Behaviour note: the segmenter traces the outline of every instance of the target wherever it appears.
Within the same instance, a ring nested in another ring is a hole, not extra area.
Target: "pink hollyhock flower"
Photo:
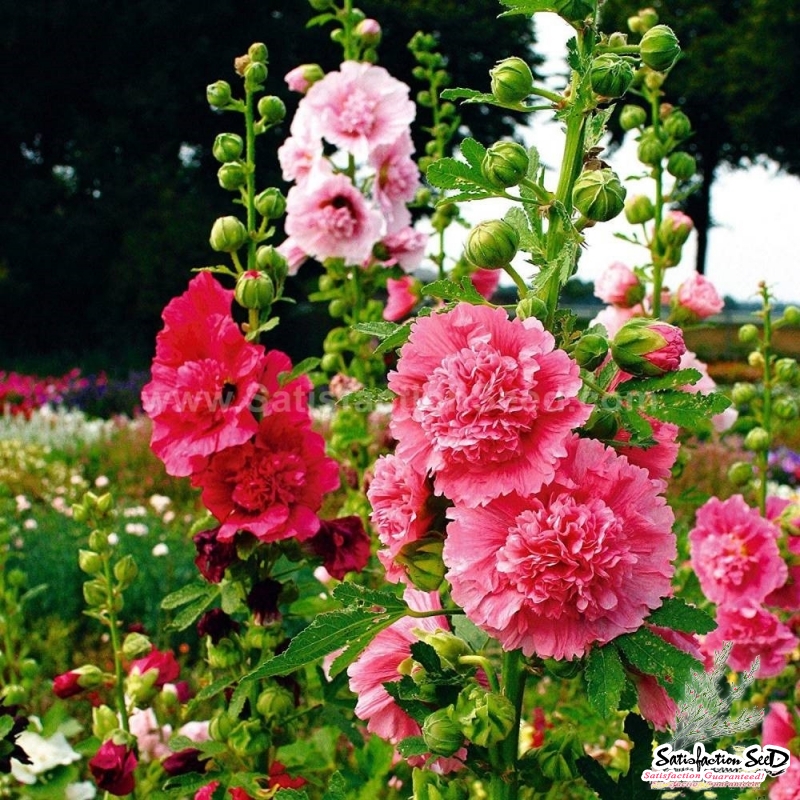
[[[134,752],[125,745],[115,743],[111,738],[102,743],[96,754],[88,763],[89,769],[98,788],[116,796],[123,796],[131,793],[135,786],[135,777],[134,772],[138,763]]]
[[[388,266],[399,265],[405,272],[410,273],[419,267],[424,257],[428,242],[427,235],[409,226],[388,234],[381,240],[381,244],[386,248],[388,257],[380,260]]]
[[[360,264],[370,256],[373,246],[381,237],[383,218],[379,211],[369,206],[364,197],[343,173],[311,179],[303,184],[292,187],[287,194],[287,215],[285,223],[285,231],[305,253],[319,260],[330,258],[341,258],[351,264]]]
[[[421,474],[433,473],[436,491],[458,503],[474,506],[511,492],[530,494],[552,479],[557,463],[566,453],[565,443],[571,429],[585,422],[592,408],[576,398],[581,385],[579,366],[561,350],[554,350],[554,338],[536,318],[510,320],[503,309],[461,303],[450,312],[417,319],[413,325],[409,341],[402,348],[396,371],[389,374],[389,388],[397,394],[390,428],[398,443],[395,455]]]
[[[678,440],[679,426],[648,417],[648,421],[652,426],[654,445],[647,447],[619,446],[615,448],[619,454],[625,456],[631,464],[646,469],[653,480],[665,481],[669,479],[680,449],[680,444]],[[626,442],[630,440],[630,432],[624,429],[620,429],[615,436],[616,440]]]
[[[331,72],[311,87],[302,102],[314,125],[312,131],[334,145],[352,154],[364,162],[374,149],[382,145],[391,145],[405,132],[415,116],[415,105],[409,98],[409,87],[391,76],[384,68],[365,63],[343,62],[338,72]]]
[[[195,793],[194,800],[212,800],[215,791],[220,785],[220,781],[213,781],[200,789]]]
[[[151,652],[142,658],[131,661],[128,671],[130,675],[144,675],[151,671],[157,671],[157,676],[153,685],[160,688],[178,678],[180,673],[180,667],[171,651],[160,651],[153,646]]]
[[[625,308],[632,308],[642,301],[644,294],[644,286],[634,272],[627,266],[620,262],[614,262],[603,271],[595,282],[594,287],[594,295],[608,304]]]
[[[217,537],[220,542],[231,541],[239,530],[249,531],[262,541],[270,542],[293,537],[303,540],[316,533],[320,525],[317,514],[325,494],[339,487],[338,464],[325,456],[324,439],[309,428],[298,423],[297,415],[289,412],[275,412],[262,419],[253,441],[219,452],[210,460],[206,470],[192,477],[193,485],[202,487],[202,502],[221,523]]]
[[[377,554],[386,569],[386,578],[394,583],[405,579],[405,569],[395,562],[394,558],[406,544],[416,541],[427,534],[435,516],[428,503],[432,496],[430,482],[425,475],[417,472],[407,463],[394,455],[386,455],[377,460],[374,469],[374,476],[366,493],[372,508],[371,521],[377,532],[379,539],[386,549]]]
[[[303,263],[308,259],[308,255],[299,246],[293,239],[287,238],[275,249],[287,259],[288,275],[296,275]]]
[[[247,342],[230,315],[233,291],[223,289],[209,273],[203,272],[191,280],[186,292],[169,302],[162,315],[165,325],[157,337],[151,380],[142,391],[143,409],[153,421],[151,448],[164,463],[167,471],[172,476],[187,476],[201,467],[209,455],[246,442],[257,429],[257,422],[249,406],[259,390],[259,381],[265,366],[264,349]]]
[[[770,788],[769,795],[769,800],[800,800],[800,760],[797,756],[793,756],[790,761],[788,768],[776,781]]]
[[[277,151],[283,178],[288,182],[294,181],[301,185],[313,174],[333,174],[333,170],[329,162],[323,156],[323,145],[320,139],[312,139],[302,135],[293,135],[286,139]]]
[[[636,316],[643,314],[645,312],[640,304],[630,308],[624,308],[616,306],[609,306],[598,313],[589,323],[589,327],[596,325],[602,325],[606,330],[609,336],[614,337],[624,324]]]
[[[331,520],[322,520],[319,531],[306,542],[306,548],[323,560],[323,565],[329,574],[338,580],[343,580],[346,574],[351,571],[359,572],[365,568],[370,556],[370,539],[359,516],[354,515]]]
[[[689,312],[697,319],[704,319],[720,312],[724,307],[724,302],[711,282],[699,273],[695,272],[679,286],[676,297],[678,305]]]
[[[421,185],[419,169],[412,157],[414,147],[409,130],[405,129],[393,142],[375,147],[370,154],[369,163],[376,171],[373,189],[375,198],[388,220],[393,221],[398,217],[403,218],[407,203],[413,200]]]
[[[708,373],[707,365],[698,358],[694,352],[687,350],[681,358],[679,369],[695,369],[701,373],[701,377],[696,383],[682,387],[684,391],[706,394],[716,391],[717,385]],[[736,421],[738,413],[733,406],[729,406],[726,410],[712,417],[712,425],[717,432],[722,432],[729,429]]]
[[[169,725],[160,726],[152,708],[135,710],[130,716],[129,720],[130,732],[137,738],[137,748],[139,755],[144,762],[160,759],[170,755],[171,751],[167,744],[173,728]]]
[[[295,415],[299,425],[307,425],[309,395],[313,387],[309,378],[304,375],[282,385],[280,381],[281,374],[290,372],[293,366],[290,357],[281,351],[272,350],[265,353],[264,368],[260,378],[259,394],[255,397],[251,407],[262,416],[277,413],[289,413]]]
[[[500,279],[500,270],[484,269],[480,268],[471,273],[470,278],[475,288],[486,300],[491,299],[497,289]]]
[[[492,500],[485,507],[473,508],[457,505],[448,511],[449,518],[443,556],[454,601],[463,608],[469,619],[499,640],[506,651],[521,648],[525,655],[569,659],[582,656],[592,644],[604,644],[620,635],[637,630],[651,610],[658,607],[670,590],[676,546],[672,533],[673,513],[646,472],[598,441],[572,437],[552,480],[532,496],[509,495]]]
[[[747,505],[740,494],[723,501],[713,497],[698,510],[694,529],[690,532],[691,562],[704,593],[712,602],[719,604],[734,604],[743,601],[761,602],[768,594],[785,583],[788,575],[786,564],[781,557],[777,542],[779,531],[772,523],[760,516],[757,510]]]
[[[411,312],[419,300],[419,281],[408,275],[398,279],[387,278],[388,300],[383,312],[384,319],[391,321],[399,321],[405,319]]]
[[[402,678],[401,665],[411,657],[411,645],[420,640],[414,631],[419,630],[433,633],[438,630],[450,631],[450,627],[445,616],[418,618],[406,616],[379,633],[348,668],[350,690],[358,697],[355,713],[358,718],[367,721],[367,730],[394,744],[407,737],[421,735],[420,725],[400,708],[386,690],[383,684],[398,681]],[[405,590],[404,597],[409,606],[416,611],[433,611],[441,608],[440,596],[435,592],[424,592],[410,588]],[[462,768],[463,764],[456,757],[436,759],[434,771],[447,772]]]
[[[788,749],[790,740],[797,736],[792,713],[783,702],[772,702],[762,724],[762,745],[774,745]]]
[[[702,646],[703,652],[709,656],[722,649],[726,642],[734,643],[727,663],[731,668],[740,672],[748,670],[757,656],[761,662],[755,677],[764,678],[777,676],[786,665],[786,657],[799,643],[797,637],[774,615],[756,603],[746,601],[734,607],[720,605],[717,610],[717,628],[706,637]]]

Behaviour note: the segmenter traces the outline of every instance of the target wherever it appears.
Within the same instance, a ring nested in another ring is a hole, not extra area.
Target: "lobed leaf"
[[[604,718],[608,719],[617,711],[627,678],[619,653],[613,645],[608,645],[603,647],[595,647],[590,651],[584,675],[587,686],[587,695],[591,704]]]
[[[689,604],[677,597],[664,598],[662,606],[651,613],[647,619],[648,623],[688,633],[695,633],[704,634],[716,629],[716,623],[708,613],[697,607]]]

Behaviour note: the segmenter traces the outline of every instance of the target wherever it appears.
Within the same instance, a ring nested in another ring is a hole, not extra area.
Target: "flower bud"
[[[259,63],[266,64],[268,60],[268,48],[264,43],[258,42],[250,45],[248,49],[248,55],[252,63]]]
[[[91,607],[95,608],[103,606],[108,600],[105,581],[97,579],[88,581],[83,584],[83,596],[86,603]]]
[[[672,67],[680,54],[680,48],[677,38],[670,27],[663,25],[656,25],[645,32],[640,43],[641,59],[645,65],[658,72],[665,72]]]
[[[638,105],[630,104],[623,106],[620,115],[620,124],[623,130],[627,131],[644,126],[647,120],[647,113],[645,109]]]
[[[53,692],[59,699],[66,699],[76,695],[87,689],[97,688],[103,684],[105,677],[103,672],[97,667],[93,665],[85,665],[57,676],[53,681]]]
[[[319,64],[313,63],[311,64],[303,64],[293,69],[285,75],[284,79],[289,89],[293,91],[305,94],[313,84],[317,82],[323,78],[325,74]]]
[[[261,98],[258,102],[258,112],[261,116],[265,124],[272,125],[279,123],[286,117],[286,107],[283,101],[277,96],[269,95]]]
[[[670,154],[667,164],[667,171],[674,177],[679,180],[688,180],[696,174],[696,159],[688,153],[681,151],[677,151]]]
[[[451,632],[438,629],[433,632],[419,630],[415,631],[421,640],[433,647],[439,657],[443,667],[455,670],[460,670],[459,658],[472,654],[472,650],[465,641]]]
[[[758,342],[759,336],[759,332],[757,326],[751,323],[748,323],[741,326],[738,331],[738,338],[741,343],[746,344],[754,344]]]
[[[222,712],[212,717],[209,723],[209,736],[213,741],[222,742],[226,741],[234,727],[235,723],[227,713]]]
[[[516,717],[513,705],[505,696],[487,691],[479,686],[471,686],[461,691],[456,702],[455,717],[465,737],[470,741],[482,747],[487,747],[501,742],[509,735],[516,721]]]
[[[792,358],[780,358],[774,364],[774,373],[777,380],[787,384],[794,385],[800,377],[800,369],[796,360]]]
[[[251,62],[244,69],[245,86],[251,90],[256,90],[260,88],[266,80],[268,72],[266,64],[259,62]]]
[[[734,385],[731,391],[731,398],[734,404],[738,406],[742,406],[746,405],[756,398],[758,394],[756,387],[750,383],[739,382]]]
[[[422,727],[422,735],[425,743],[433,755],[449,757],[456,753],[464,743],[464,736],[458,723],[453,718],[453,706],[437,710],[426,718]]]
[[[209,666],[213,669],[226,669],[237,665],[241,659],[241,652],[229,639],[225,638],[220,639],[217,643],[213,643],[209,637],[206,642],[207,646],[207,658]]]
[[[217,219],[213,224],[210,239],[210,244],[213,249],[218,252],[234,252],[240,249],[248,240],[248,233],[246,228],[242,222],[235,216],[225,216]]]
[[[626,218],[629,223],[634,225],[639,224],[643,224],[653,219],[655,212],[653,204],[649,197],[645,195],[637,195],[626,202],[624,209]]]
[[[540,319],[545,319],[547,315],[547,306],[540,298],[530,295],[520,300],[516,307],[515,314],[518,319],[523,320],[533,317]]]
[[[446,571],[442,560],[443,542],[440,536],[427,536],[404,545],[395,557],[396,562],[404,567],[409,578],[416,587],[424,591],[434,591],[438,589],[443,579]]]
[[[241,274],[237,280],[234,297],[243,308],[258,310],[269,308],[274,298],[274,286],[270,276],[258,270],[247,270]]]
[[[133,632],[127,635],[124,640],[122,648],[123,655],[129,662],[148,654],[152,652],[153,646],[148,637],[140,633]]]
[[[637,151],[637,158],[644,164],[651,166],[658,165],[666,153],[666,148],[652,129],[649,129],[644,132],[639,140]]]
[[[529,157],[525,147],[515,142],[505,141],[496,143],[487,149],[481,164],[481,170],[484,177],[494,186],[498,188],[507,188],[517,185],[526,175],[529,163]]]
[[[380,43],[382,35],[381,27],[377,20],[370,18],[362,19],[355,28],[355,33],[365,45],[374,47]]]
[[[102,571],[103,567],[103,561],[100,555],[94,551],[81,549],[79,552],[79,567],[82,572],[90,575],[94,575]]]
[[[225,163],[219,168],[217,174],[219,185],[224,189],[231,191],[235,191],[246,185],[247,179],[247,171],[245,165],[238,161]]]
[[[800,309],[796,306],[790,305],[785,308],[783,314],[783,320],[789,325],[795,326],[800,324]]]
[[[282,217],[286,210],[286,199],[279,189],[271,187],[259,193],[254,199],[255,207],[259,214],[268,219],[276,219]]]
[[[687,115],[679,110],[674,110],[667,115],[663,122],[663,129],[671,138],[680,141],[689,137],[692,132],[691,123]]]
[[[269,273],[276,284],[281,285],[285,279],[288,273],[288,263],[286,258],[275,246],[265,245],[258,248],[256,252],[256,263],[259,268]]]
[[[787,396],[782,396],[774,399],[772,411],[780,419],[786,421],[797,419],[799,410],[797,401],[793,397]]]
[[[116,713],[112,709],[106,705],[101,705],[92,709],[92,732],[94,736],[102,741],[119,728],[119,720]]]
[[[530,94],[533,87],[533,76],[529,65],[522,59],[518,57],[510,57],[499,62],[490,70],[492,94],[501,102],[511,104],[521,103]]]
[[[601,222],[610,220],[617,216],[623,209],[626,195],[626,190],[615,173],[610,168],[604,168],[597,170],[584,170],[577,179],[573,187],[572,198],[573,204],[583,216],[590,220]]]
[[[753,479],[753,466],[748,462],[739,461],[732,464],[727,473],[729,481],[736,487],[744,487]]]
[[[611,351],[613,359],[621,369],[637,377],[656,377],[678,369],[681,357],[686,350],[681,330],[675,326],[662,322],[639,317],[626,323],[619,331],[611,342]]]
[[[642,25],[646,31],[658,24],[658,15],[655,9],[648,7],[649,8],[639,9],[638,15]]]
[[[241,137],[234,133],[221,133],[216,137],[212,147],[212,153],[215,159],[222,163],[226,163],[235,161],[239,158],[243,151],[244,143]]]
[[[509,264],[516,254],[519,246],[519,235],[514,227],[502,220],[491,220],[477,224],[470,232],[465,247],[464,254],[468,261],[478,267],[488,269],[496,269],[501,268]]]
[[[222,109],[226,107],[231,101],[231,88],[229,83],[220,79],[207,87],[206,92],[207,101],[211,107]]]
[[[293,696],[287,689],[275,684],[262,691],[257,700],[256,707],[259,714],[269,723],[278,724],[295,712],[295,706]]]
[[[759,369],[763,369],[765,365],[765,360],[763,354],[759,351],[753,351],[748,354],[747,361],[750,366]]]
[[[262,721],[256,718],[240,723],[230,732],[227,743],[233,753],[240,758],[247,758],[263,754],[271,745],[270,734],[262,729]]]
[[[556,0],[553,4],[553,10],[568,22],[581,22],[594,13],[594,3],[590,0]]]
[[[99,530],[93,530],[89,536],[89,547],[97,553],[106,553],[111,549],[108,534]]]
[[[114,566],[113,573],[118,583],[119,588],[123,590],[131,585],[138,574],[138,567],[132,555],[124,555]]]
[[[598,95],[609,98],[620,97],[625,94],[633,81],[634,75],[634,70],[629,60],[612,53],[605,53],[598,56],[593,60],[590,70],[590,79],[592,88]]]
[[[594,370],[602,364],[606,357],[609,349],[609,344],[606,338],[598,334],[589,333],[583,335],[571,352],[573,359],[582,367],[590,371]]]
[[[754,452],[763,452],[768,450],[770,446],[770,436],[767,430],[760,426],[756,426],[749,431],[745,437],[744,442],[744,448]]]

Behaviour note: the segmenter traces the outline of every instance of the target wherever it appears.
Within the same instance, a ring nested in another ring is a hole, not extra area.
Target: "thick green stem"
[[[114,695],[121,726],[126,733],[130,732],[124,689],[124,674],[117,616],[115,610],[114,586],[114,578],[109,555],[103,555],[104,574],[106,585],[106,608],[114,661],[114,668],[115,680]]]
[[[764,360],[763,371],[763,397],[762,426],[769,436],[770,444],[772,439],[772,391],[773,387],[771,363],[771,348],[772,328],[770,295],[766,285],[762,283],[761,288],[763,307],[763,337],[761,351]],[[758,504],[761,515],[766,517],[768,458],[769,448],[757,452],[757,465],[759,472],[758,495]]]
[[[255,147],[254,96],[253,90],[246,86],[245,93],[245,124],[246,146],[246,196],[245,203],[247,215],[247,230],[250,235],[247,258],[248,269],[253,271],[256,267],[256,239],[252,234],[257,232],[255,200]]]
[[[653,167],[653,177],[655,184],[655,195],[654,234],[651,246],[655,247],[660,227],[663,217],[664,200],[663,191],[663,164],[661,160]],[[661,298],[665,269],[659,257],[658,259],[653,252],[653,283],[652,316],[657,319],[661,314]],[[660,127],[659,104],[659,91],[654,91],[650,96],[651,110],[651,120],[656,137],[658,136]]]
[[[526,676],[521,651],[517,650],[504,653],[502,671],[503,693],[515,708],[515,722],[509,735],[498,747],[494,754],[497,771],[491,778],[489,800],[517,800],[519,793],[519,776],[517,770],[519,743],[519,735],[522,713]]]

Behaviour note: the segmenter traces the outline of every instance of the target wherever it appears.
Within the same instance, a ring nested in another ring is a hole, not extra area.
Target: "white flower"
[[[123,509],[123,516],[127,518],[147,516],[147,512],[146,508],[140,505],[127,508]]]
[[[80,755],[71,748],[62,732],[58,732],[47,738],[30,731],[23,731],[17,738],[17,743],[30,757],[32,763],[24,765],[15,759],[11,759],[11,770],[14,777],[23,784],[35,784],[38,776],[58,766],[67,765],[81,759]]]
[[[156,557],[160,557],[165,556],[169,554],[169,549],[165,542],[160,542],[153,547],[152,551],[152,555]]]
[[[149,529],[147,525],[143,523],[127,523],[125,526],[125,532],[129,534],[140,536],[144,536],[148,533]]]
[[[111,546],[116,546],[119,542],[119,538],[117,534],[115,533],[111,533],[108,537],[108,544]]]
[[[88,781],[70,784],[66,787],[65,794],[65,800],[93,800],[96,796],[96,787],[92,782]]]
[[[22,513],[31,509],[31,504],[28,500],[25,495],[16,495],[15,500],[16,504],[18,513]]]
[[[109,485],[110,481],[108,477],[104,475],[101,475],[96,478],[94,483],[96,487],[101,489],[106,487]]]
[[[38,524],[36,520],[32,518],[24,520],[23,527],[26,530],[34,530],[38,528]]]
[[[149,502],[151,506],[155,511],[156,513],[160,515],[165,512],[167,508],[171,503],[171,499],[165,495],[155,494],[150,497]]]

